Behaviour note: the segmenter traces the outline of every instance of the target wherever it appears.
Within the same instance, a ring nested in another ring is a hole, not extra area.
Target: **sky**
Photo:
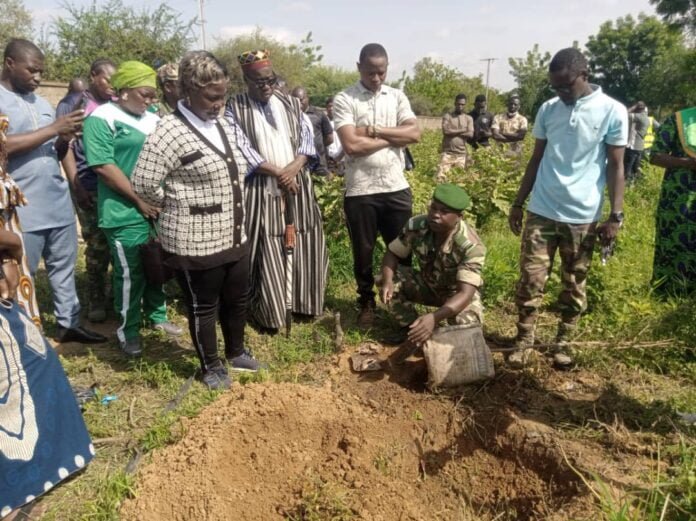
[[[257,27],[285,44],[298,43],[310,30],[315,44],[322,45],[323,63],[353,70],[361,46],[370,42],[380,42],[387,49],[390,62],[389,73],[390,79],[398,79],[404,70],[409,74],[414,63],[427,55],[470,76],[486,75],[486,58],[495,58],[490,67],[490,86],[509,91],[516,85],[509,73],[508,57],[522,57],[536,44],[544,51],[554,52],[577,41],[583,47],[589,36],[596,33],[603,22],[627,15],[655,14],[648,0],[543,0],[522,2],[510,0],[473,1],[469,0],[403,0],[399,1],[363,0],[337,1],[293,0],[256,2],[232,0],[204,0],[207,42],[209,50],[220,39],[251,32]],[[32,14],[37,28],[63,13],[58,2],[47,0],[23,0]],[[199,0],[169,0],[165,3],[182,14],[182,19],[188,21],[198,15]],[[153,8],[159,5],[159,1],[123,0],[126,5]],[[75,5],[88,5],[92,0],[66,0]],[[200,37],[195,46],[201,47]]]

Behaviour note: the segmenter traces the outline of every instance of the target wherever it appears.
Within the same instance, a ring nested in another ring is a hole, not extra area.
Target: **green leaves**
[[[70,4],[62,5],[68,14],[55,20],[53,30],[56,42],[53,46],[43,42],[48,64],[48,75],[54,79],[69,80],[74,77],[87,75],[94,60],[107,57],[118,63],[127,60],[138,60],[153,67],[172,61],[177,61],[194,39],[191,28],[195,20],[182,21],[179,13],[163,3],[153,9],[145,8],[138,10],[125,4],[120,0],[110,0],[104,4],[93,3],[86,7]]]

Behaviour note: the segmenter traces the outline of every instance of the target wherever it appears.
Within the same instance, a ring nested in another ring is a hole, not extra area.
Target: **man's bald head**
[[[306,111],[309,106],[309,100],[307,92],[304,87],[298,86],[293,89],[291,93],[293,97],[297,98],[300,102],[302,110]]]

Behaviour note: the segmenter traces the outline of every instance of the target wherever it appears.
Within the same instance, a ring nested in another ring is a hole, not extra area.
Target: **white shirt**
[[[191,111],[187,109],[182,100],[179,100],[177,106],[179,110],[193,126],[221,152],[225,152],[224,143],[216,125],[216,120],[202,120]]]
[[[358,81],[337,95],[334,100],[334,122],[336,131],[347,124],[362,127],[372,125],[387,127],[396,127],[408,120],[416,117],[405,94],[397,89],[383,85],[378,93],[374,93],[366,88]],[[346,156],[345,166],[346,197],[393,192],[403,190],[409,187],[403,172],[405,164],[403,148],[390,146],[366,156],[358,157]]]

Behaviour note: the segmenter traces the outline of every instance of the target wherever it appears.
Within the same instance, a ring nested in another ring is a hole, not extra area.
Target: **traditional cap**
[[[238,60],[243,70],[251,70],[260,68],[271,65],[269,50],[263,49],[265,50],[258,50],[246,51],[239,55]]]
[[[439,184],[435,189],[433,196],[434,199],[454,210],[461,211],[466,210],[470,205],[471,201],[469,196],[463,188],[453,184],[446,183],[444,184]]]
[[[163,65],[157,69],[157,78],[159,82],[163,84],[168,81],[178,81],[179,73],[179,68],[178,64],[174,63],[168,63]]]
[[[148,87],[156,88],[156,72],[150,67],[143,63],[136,61],[126,61],[121,64],[116,72],[111,78],[111,83],[117,91],[127,88]]]

